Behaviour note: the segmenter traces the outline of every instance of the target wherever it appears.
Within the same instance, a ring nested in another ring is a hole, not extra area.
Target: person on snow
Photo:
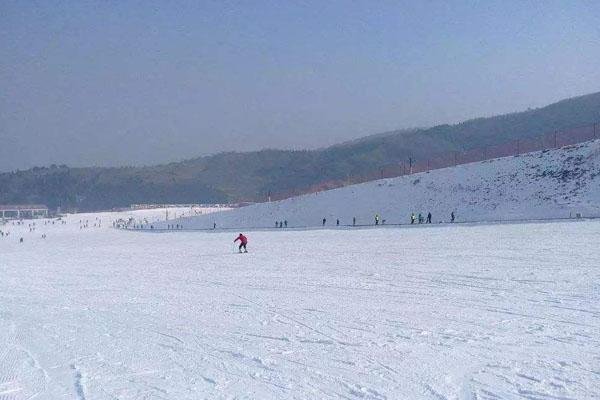
[[[247,249],[246,248],[248,240],[247,237],[240,233],[238,237],[234,240],[234,243],[238,241],[239,239],[240,243],[239,248],[239,252],[242,253],[242,248],[244,249],[244,253],[247,253]]]
[[[326,218],[323,218],[322,223],[323,226],[325,226],[326,222]]]
[[[454,212],[451,212],[451,222],[452,224],[455,220],[455,216]]]
[[[432,215],[431,212],[428,212],[427,219],[427,223],[430,224],[432,219]]]
[[[284,225],[286,229],[288,225],[288,221],[286,220],[284,220]]]
[[[353,226],[357,225],[356,224],[356,217],[353,217]]]
[[[416,217],[414,213],[412,213],[411,216],[411,224],[414,224],[416,219]]]
[[[377,213],[375,216],[375,225],[378,225],[379,223],[379,216]]]
[[[418,222],[420,225],[423,221],[423,217],[421,213],[419,213],[418,218]]]

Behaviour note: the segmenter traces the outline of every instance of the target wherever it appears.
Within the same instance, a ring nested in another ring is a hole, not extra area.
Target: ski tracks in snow
[[[76,395],[76,400],[86,400],[85,392],[84,387],[84,378],[79,368],[75,364],[71,364],[70,367],[73,372],[73,377],[74,387]]]
[[[46,247],[34,247],[31,241],[3,253],[6,279],[0,281],[0,400],[67,398],[79,400],[102,399],[293,398],[476,400],[520,399],[533,400],[591,399],[600,397],[600,308],[597,236],[599,221],[571,223],[345,231],[259,232],[252,233],[253,252],[243,257],[215,257],[216,250],[232,241],[228,234],[179,233],[175,235],[145,235],[127,232],[100,231],[79,237],[74,234],[49,235]],[[402,238],[389,243],[390,235]]]
[[[48,377],[46,371],[40,366],[37,360],[30,351],[23,347],[19,343],[19,332],[16,325],[5,320],[0,319],[0,327],[2,331],[0,335],[0,400],[11,400],[34,399],[43,393],[47,389]]]

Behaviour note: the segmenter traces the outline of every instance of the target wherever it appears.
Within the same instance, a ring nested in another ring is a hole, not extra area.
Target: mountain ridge
[[[160,165],[136,167],[80,167],[72,168],[65,166],[35,167],[27,170],[0,173],[0,203],[43,203],[52,208],[96,210],[127,206],[132,203],[172,203],[262,201],[271,193],[298,192],[325,182],[339,180],[377,170],[383,166],[404,161],[410,158],[420,160],[441,154],[501,144],[512,140],[531,138],[550,131],[573,128],[600,121],[600,92],[568,99],[535,109],[490,117],[471,119],[457,124],[400,130],[372,135],[316,150],[289,150],[267,149],[250,152],[223,152]]]

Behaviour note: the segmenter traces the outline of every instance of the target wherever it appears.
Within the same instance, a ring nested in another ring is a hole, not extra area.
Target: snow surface
[[[106,220],[110,222],[118,220],[127,220],[131,218],[134,223],[147,224],[163,221],[168,217],[168,221],[188,217],[196,217],[201,215],[205,215],[217,212],[221,212],[230,210],[230,208],[223,206],[208,207],[206,206],[192,206],[184,207],[171,206],[159,208],[134,210],[128,210],[116,212],[108,212],[86,213],[77,214],[78,220],[85,221],[92,221],[97,219]]]
[[[155,234],[110,229],[111,221],[123,215],[69,215],[67,225],[45,225],[38,219],[34,233],[25,225],[0,227],[12,233],[0,241],[0,399],[391,399],[599,399],[600,393],[600,221],[511,224],[477,224],[293,231],[280,230],[248,232],[250,254],[236,255],[231,232],[179,232]],[[102,219],[101,227],[80,229],[80,218],[96,221]]]
[[[600,217],[600,139],[574,146],[475,163],[390,179],[385,179],[270,203],[263,203],[212,215],[182,219],[178,221],[186,229],[211,229],[215,221],[218,228],[243,228],[274,227],[276,221],[287,221],[290,227],[318,226],[325,217],[329,226],[335,225],[338,218],[341,225],[351,225],[354,216],[357,224],[373,224],[375,214],[379,214],[389,224],[408,224],[411,213],[432,213],[434,222],[448,221],[453,210],[456,214],[457,221],[477,221],[562,218],[574,217],[578,213],[585,217]],[[158,224],[155,228],[165,228],[166,224]]]

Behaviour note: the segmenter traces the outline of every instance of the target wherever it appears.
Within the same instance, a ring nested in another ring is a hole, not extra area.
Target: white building
[[[48,208],[44,205],[34,205],[27,204],[23,205],[0,205],[0,215],[1,219],[20,219],[22,218],[27,219],[44,217],[48,217]]]

